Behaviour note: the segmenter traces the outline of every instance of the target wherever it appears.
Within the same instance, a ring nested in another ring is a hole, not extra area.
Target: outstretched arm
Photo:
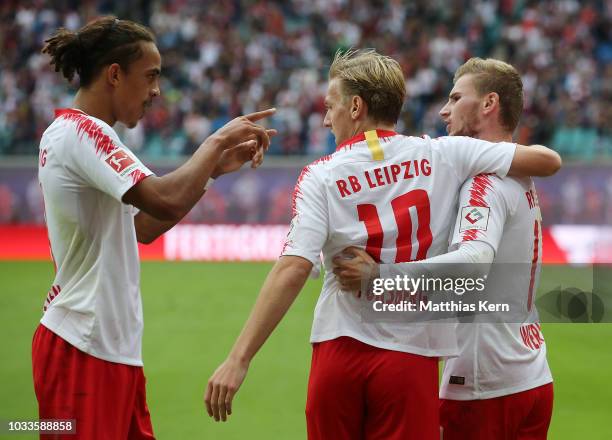
[[[260,166],[263,161],[264,153],[264,147],[257,148],[257,142],[253,140],[242,143],[232,148],[224,150],[219,159],[211,175],[213,179],[240,169],[246,162],[251,161],[251,168],[256,168]],[[142,210],[134,218],[137,240],[141,243],[148,244],[152,242],[164,233],[176,225],[183,217],[166,220],[160,220]],[[265,131],[271,137],[277,134],[276,130],[269,129]],[[204,188],[199,188],[200,197],[205,193]]]
[[[190,159],[175,171],[161,177],[150,176],[135,185],[124,194],[122,201],[133,206],[159,220],[169,220],[178,221],[186,215],[200,198],[204,192],[203,188],[213,172],[224,151],[245,142],[256,139],[259,146],[267,149],[270,141],[266,129],[254,122],[274,114],[275,108],[259,112],[236,118],[228,123],[204,141]]]
[[[290,256],[283,256],[277,262],[268,275],[262,287],[258,297],[249,317],[227,358],[217,369],[209,380],[205,394],[205,403],[208,414],[217,421],[221,420],[225,421],[232,412],[232,400],[245,378],[250,363],[252,359],[284,316],[302,288],[308,277],[312,268],[312,263],[302,257]]]

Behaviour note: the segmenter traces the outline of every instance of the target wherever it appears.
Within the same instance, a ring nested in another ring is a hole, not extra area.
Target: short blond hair
[[[523,86],[521,78],[517,70],[509,64],[497,59],[484,59],[475,57],[470,59],[457,69],[454,78],[454,83],[462,76],[470,74],[474,76],[473,81],[474,86],[477,92],[481,96],[493,92],[497,93],[499,97],[500,107],[500,115],[502,126],[512,132],[516,128],[519,122],[523,107]]]
[[[376,122],[397,123],[406,93],[404,75],[398,62],[390,57],[382,55],[371,49],[356,50],[352,49],[344,52],[337,51],[329,71],[329,80],[337,78],[341,80],[342,91],[345,97],[359,96],[367,103],[369,117]]]

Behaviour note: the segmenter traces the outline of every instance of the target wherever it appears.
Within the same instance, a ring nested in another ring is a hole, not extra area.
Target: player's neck
[[[93,90],[85,89],[81,89],[78,90],[73,103],[73,107],[80,110],[89,115],[104,121],[111,126],[115,125],[116,121],[112,113],[110,100],[101,94],[97,93]]]
[[[376,122],[368,120],[355,126],[355,130],[354,135],[362,133],[373,130],[378,130],[395,131],[396,125],[382,122]]]
[[[499,126],[492,126],[479,131],[475,137],[479,139],[488,141],[493,142],[502,142],[506,141],[511,142],[512,140],[512,133]]]

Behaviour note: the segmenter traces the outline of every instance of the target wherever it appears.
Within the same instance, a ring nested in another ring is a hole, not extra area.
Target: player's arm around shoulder
[[[535,145],[527,146],[510,142],[493,142],[461,136],[447,136],[430,140],[432,147],[440,150],[450,158],[450,163],[456,168],[460,179],[464,176],[493,172],[501,176],[526,177],[530,176],[545,177],[555,174],[560,168],[562,164],[561,158],[558,153],[542,145]],[[506,160],[511,158],[509,169]],[[460,165],[468,164],[467,170]]]
[[[520,177],[532,176],[543,177],[548,177],[558,172],[562,165],[562,160],[560,156],[557,152],[542,145],[534,145],[528,146],[517,144],[513,160],[508,173],[509,176]]]

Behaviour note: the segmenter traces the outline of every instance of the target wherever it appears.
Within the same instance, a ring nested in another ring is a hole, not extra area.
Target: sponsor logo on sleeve
[[[486,231],[487,229],[490,211],[490,207],[483,207],[467,206],[462,208],[462,210],[459,233],[469,230],[482,230]]]
[[[105,162],[110,165],[113,170],[122,177],[124,177],[131,173],[138,166],[135,162],[123,149],[117,149],[105,158]]]

